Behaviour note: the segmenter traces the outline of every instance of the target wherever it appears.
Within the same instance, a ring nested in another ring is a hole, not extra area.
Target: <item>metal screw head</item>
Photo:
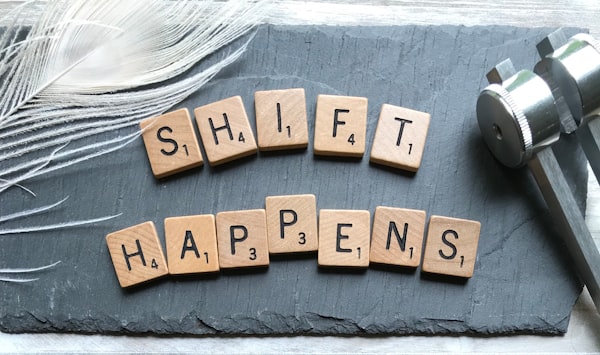
[[[512,168],[523,166],[530,160],[534,153],[558,140],[560,132],[560,121],[555,106],[551,90],[542,79],[531,71],[522,70],[507,78],[503,78],[502,84],[494,83],[485,88],[479,95],[476,108],[478,123],[484,139],[494,156],[503,164]],[[502,78],[507,72],[504,64],[499,67],[495,66],[495,72],[501,73],[498,77]]]

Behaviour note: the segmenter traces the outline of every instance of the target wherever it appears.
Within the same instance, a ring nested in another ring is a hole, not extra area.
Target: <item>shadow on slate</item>
[[[306,88],[310,141],[308,149],[290,154],[263,154],[217,169],[206,167],[161,181],[153,179],[141,138],[121,151],[28,182],[27,186],[38,194],[37,199],[16,188],[2,195],[0,210],[2,214],[71,197],[56,210],[8,225],[52,223],[122,213],[118,219],[80,228],[0,238],[0,267],[31,267],[62,261],[56,268],[39,273],[40,280],[26,285],[0,283],[0,329],[5,332],[48,332],[189,334],[435,334],[457,333],[486,334],[528,333],[557,334],[566,332],[570,312],[582,288],[534,182],[526,170],[507,170],[494,160],[481,139],[475,119],[475,104],[479,91],[486,85],[485,74],[494,64],[510,56],[517,68],[532,68],[537,59],[535,44],[552,29],[499,27],[292,27],[260,26],[245,55],[181,105],[190,109],[234,95],[241,95],[254,130],[253,94],[256,90]],[[315,193],[319,208],[375,210],[378,205],[422,209],[433,214],[478,220],[483,223],[474,277],[463,283],[422,276],[420,269],[413,273],[371,268],[361,273],[319,272],[316,258],[276,258],[267,269],[252,273],[223,273],[209,277],[168,277],[131,290],[120,289],[104,239],[107,233],[149,220],[155,221],[163,244],[163,221],[165,217],[264,207],[266,195]],[[312,143],[316,97],[319,93],[368,97],[367,153],[361,160],[349,162],[314,158]],[[390,169],[381,169],[369,164],[368,156],[380,109],[383,102],[431,113],[432,119],[421,169],[412,176]],[[557,148],[567,176],[585,210],[587,172],[584,158],[572,140],[564,139]]]

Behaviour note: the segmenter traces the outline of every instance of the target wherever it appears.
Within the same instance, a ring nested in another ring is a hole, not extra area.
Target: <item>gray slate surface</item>
[[[489,334],[522,332],[555,334],[566,332],[571,308],[582,289],[563,244],[552,229],[550,218],[534,182],[526,170],[513,171],[502,168],[485,148],[477,127],[474,111],[477,94],[485,85],[485,72],[498,61],[510,56],[517,68],[532,68],[536,60],[535,43],[551,30],[502,27],[263,27],[259,29],[243,58],[179,106],[192,108],[234,95],[242,95],[254,128],[253,93],[257,90],[302,87],[306,89],[311,144],[307,150],[288,154],[261,154],[216,168],[205,167],[161,181],[153,179],[141,138],[121,151],[27,183],[38,194],[37,199],[16,188],[0,196],[0,215],[53,202],[70,195],[69,201],[54,211],[9,225],[32,225],[121,213],[122,217],[96,225],[59,231],[0,237],[0,267],[31,267],[62,261],[56,268],[38,274],[40,281],[29,284],[0,284],[0,330],[7,332],[73,332],[185,334],[349,334],[468,333]],[[209,277],[165,278],[131,290],[120,289],[104,239],[107,233],[148,220],[154,221],[162,237],[163,219],[170,216],[212,213],[228,210],[263,208],[266,195],[314,193],[319,208],[365,209],[372,211],[380,205],[422,209],[432,214],[479,220],[482,224],[479,252],[473,278],[465,282],[426,276],[420,273],[372,267],[364,272],[323,271],[317,267],[316,256],[273,259],[268,269],[248,272],[229,272]],[[432,113],[432,120],[421,169],[414,175],[370,164],[367,156],[360,160],[317,159],[312,153],[312,131],[317,94],[363,96],[369,98],[368,153],[382,103],[389,103]],[[584,210],[587,175],[584,158],[571,140],[565,138],[558,148],[568,178]]]

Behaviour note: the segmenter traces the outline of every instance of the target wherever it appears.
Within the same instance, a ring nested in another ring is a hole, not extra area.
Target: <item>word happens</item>
[[[372,226],[370,212],[366,210],[343,210],[321,209],[317,220],[316,196],[309,194],[266,197],[265,209],[218,212],[215,216],[211,214],[168,218],[164,219],[164,234],[167,258],[165,258],[154,223],[150,221],[108,234],[106,240],[119,283],[123,288],[137,285],[170,274],[175,275],[205,273],[214,273],[224,269],[269,266],[271,254],[309,253],[317,252],[318,265],[322,267],[367,268],[371,262],[399,267],[415,268],[422,264],[422,272],[465,278],[472,277],[477,254],[477,248],[481,226],[478,221],[438,216],[430,216],[425,244],[426,211],[381,206],[376,208]]]
[[[255,92],[255,111],[258,145],[256,141],[240,96],[232,97],[196,108],[194,112],[205,153],[210,165],[214,166],[257,153],[258,149],[266,151],[277,150],[302,149],[308,146],[308,130],[305,93],[302,88]],[[367,110],[368,98],[347,96],[317,95],[314,140],[314,155],[360,157],[364,155],[366,144]],[[153,174],[157,178],[162,178],[203,165],[203,158],[188,110],[184,108],[142,121],[140,125],[143,131],[142,135]],[[420,167],[430,120],[430,114],[392,105],[384,104],[381,109],[370,155],[372,162],[414,172]]]

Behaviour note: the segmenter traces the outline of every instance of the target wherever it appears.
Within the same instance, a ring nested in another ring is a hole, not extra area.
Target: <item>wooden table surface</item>
[[[416,336],[383,337],[377,338],[355,337],[261,337],[193,338],[138,336],[134,337],[120,336],[57,334],[0,334],[0,352],[19,353],[44,352],[75,353],[155,352],[184,353],[292,353],[430,353],[449,352],[472,353],[507,352],[536,353],[600,353],[600,316],[595,309],[588,293],[585,289],[573,310],[568,332],[563,336],[506,336],[496,337],[438,336],[432,337]],[[459,25],[502,25],[540,27],[574,26],[588,28],[593,36],[600,39],[600,0],[521,0],[447,1],[426,0],[414,1],[406,0],[390,1],[277,1],[267,22],[275,24],[373,25],[396,25],[411,24],[434,25],[444,24]],[[586,220],[598,247],[600,247],[600,188],[591,171],[588,186],[588,205]],[[22,1],[0,0],[0,15]]]

